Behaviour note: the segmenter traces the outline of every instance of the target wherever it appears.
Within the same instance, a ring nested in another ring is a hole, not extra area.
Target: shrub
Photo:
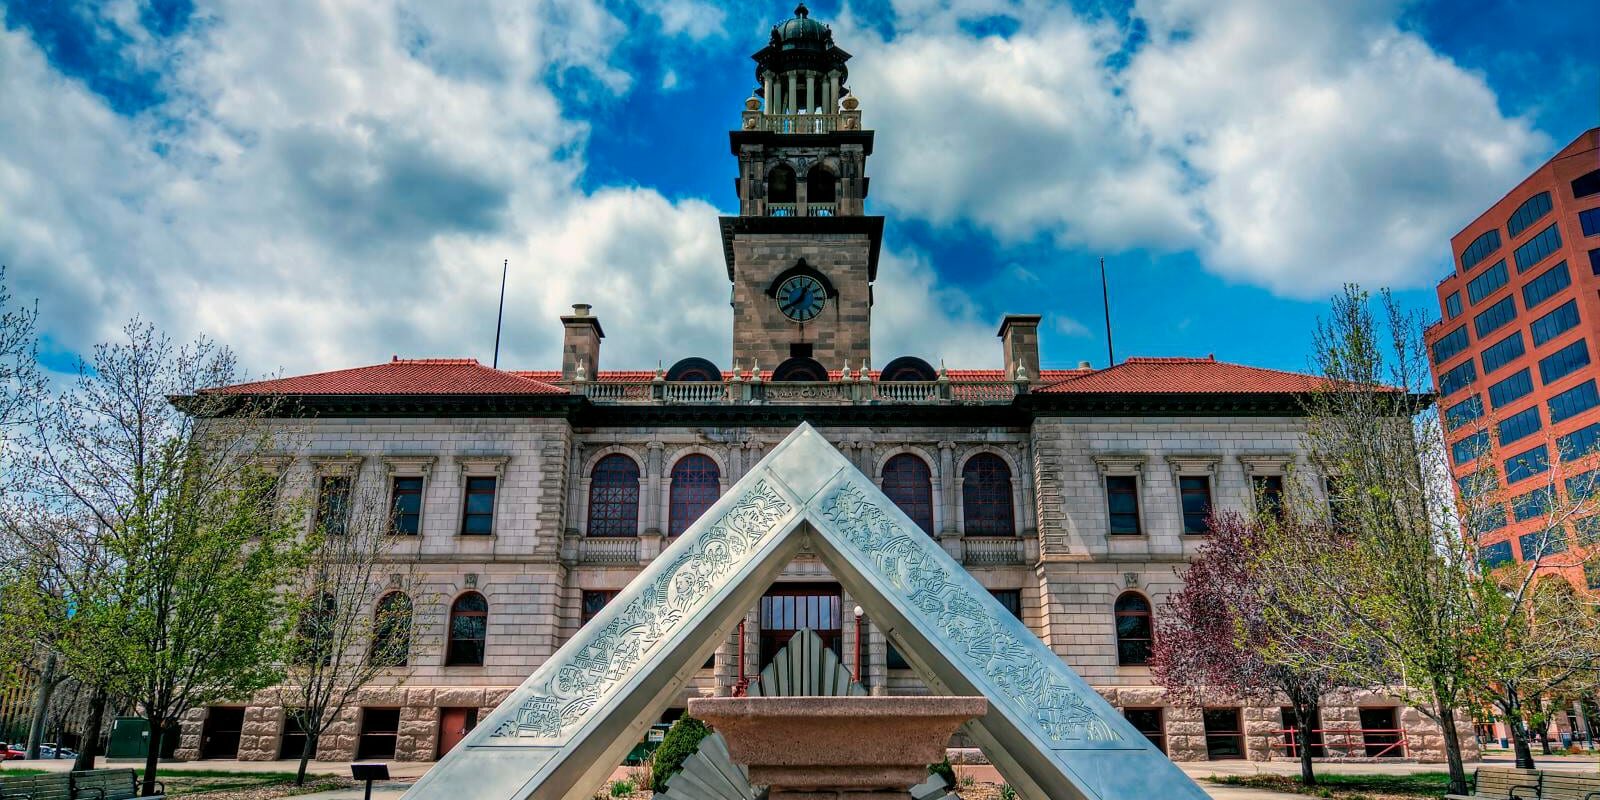
[[[1014,788],[1006,784],[1002,784],[999,789],[999,800],[1017,800],[1017,794]]]
[[[624,797],[633,793],[635,785],[632,781],[626,780],[614,780],[610,786],[610,793],[612,797]]]
[[[667,780],[682,769],[683,762],[696,751],[700,743],[712,730],[701,721],[686,714],[674,723],[665,735],[661,744],[655,751],[651,787],[655,792],[665,792]]]
[[[941,776],[944,780],[947,788],[956,788],[957,781],[954,769],[948,757],[936,764],[932,764],[928,766],[928,773]]]

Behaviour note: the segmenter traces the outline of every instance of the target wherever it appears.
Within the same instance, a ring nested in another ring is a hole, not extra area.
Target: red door
[[[437,758],[441,758],[455,747],[476,725],[478,713],[477,707],[454,707],[450,708],[441,708]]]

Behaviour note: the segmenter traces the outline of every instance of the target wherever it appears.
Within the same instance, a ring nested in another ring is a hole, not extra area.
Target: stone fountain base
[[[769,786],[768,800],[906,800],[909,788],[927,778],[926,765],[943,760],[947,742],[961,724],[987,712],[987,700],[980,697],[787,697],[691,698],[688,713],[708,723],[724,737],[734,761],[747,766],[752,784]]]

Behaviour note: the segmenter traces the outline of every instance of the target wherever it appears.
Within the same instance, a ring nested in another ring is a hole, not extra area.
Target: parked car
[[[41,744],[40,753],[41,759],[75,759],[77,754],[73,749],[69,748],[59,747],[53,743]]]
[[[3,745],[3,756],[0,760],[19,760],[27,758],[22,745]]]

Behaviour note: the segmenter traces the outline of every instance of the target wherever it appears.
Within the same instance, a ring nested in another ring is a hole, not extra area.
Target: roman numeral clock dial
[[[806,275],[797,275],[786,280],[780,287],[776,295],[780,311],[788,318],[797,322],[807,322],[818,316],[824,308],[826,301],[826,293],[821,283],[813,277]]]

